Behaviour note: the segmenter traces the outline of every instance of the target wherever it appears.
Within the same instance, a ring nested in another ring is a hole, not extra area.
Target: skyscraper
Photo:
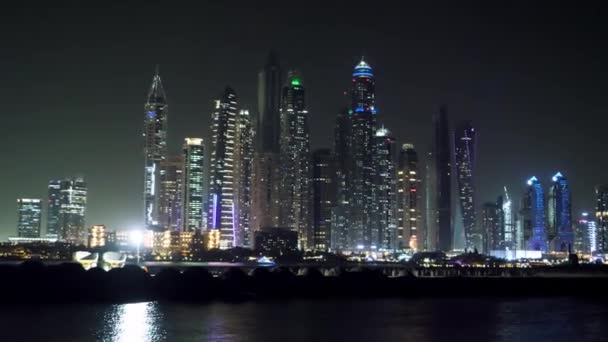
[[[281,82],[281,71],[276,54],[271,51],[264,69],[259,73],[258,82],[258,107],[257,128],[255,138],[255,147],[252,178],[252,229],[256,231],[268,227],[276,227],[279,223],[279,215],[280,159],[280,116]]]
[[[313,154],[313,201],[312,201],[314,250],[327,251],[331,246],[331,237],[332,209],[334,208],[336,197],[336,173],[334,157],[329,149],[318,149]]]
[[[18,211],[18,220],[17,229],[18,237],[31,238],[40,238],[42,205],[40,199],[32,199],[23,198],[17,199]]]
[[[237,103],[236,93],[231,88],[227,87],[219,100],[216,100],[216,105],[212,117],[212,140],[210,178],[210,214],[211,220],[210,229],[220,230],[220,248],[226,249],[235,247],[235,227],[236,221],[235,217],[234,188],[234,162],[236,127]]]
[[[597,230],[596,238],[597,240],[597,250],[605,253],[608,249],[608,184],[596,186],[596,208]]]
[[[144,129],[143,133],[144,141],[145,172],[144,175],[144,193],[145,227],[152,228],[159,224],[159,212],[158,208],[159,204],[160,183],[160,162],[166,159],[167,139],[167,116],[168,110],[165,93],[162,84],[157,68],[148,96],[147,101],[144,107],[145,112],[144,121]]]
[[[500,224],[500,220],[499,216],[502,209],[495,203],[489,202],[483,203],[482,212],[482,228],[484,232],[484,247],[483,249],[486,253],[493,250],[498,250],[500,247],[502,238],[501,235]]]
[[[516,230],[512,206],[512,202],[508,194],[506,186],[504,188],[504,196],[500,196],[497,203],[501,204],[502,210],[501,209],[502,218],[500,222],[502,226],[502,234],[504,242],[503,248],[513,249],[517,247]]]
[[[437,249],[444,251],[450,251],[453,247],[453,234],[451,196],[451,178],[452,172],[450,134],[449,125],[446,106],[441,106],[438,114],[434,115],[434,129],[435,133],[432,154],[435,179],[433,181],[436,191],[436,211],[435,218],[437,233]]]
[[[547,241],[545,225],[545,213],[544,194],[541,183],[536,177],[531,177],[527,182],[528,187],[523,199],[520,214],[522,218],[523,237],[524,247],[529,250],[533,250],[547,252]]]
[[[476,222],[474,180],[473,175],[474,175],[476,144],[476,137],[475,130],[470,121],[462,121],[456,127],[454,138],[454,145],[457,182],[458,184],[458,193],[465,236],[465,247],[469,249],[481,249],[482,239],[481,233],[478,231]]]
[[[173,156],[165,160],[161,161],[160,165],[161,169],[160,178],[161,186],[160,186],[159,209],[159,225],[165,229],[178,230],[182,230],[183,206],[183,179],[184,161],[183,156]]]
[[[352,126],[351,119],[352,109],[344,108],[337,114],[334,132],[334,154],[336,174],[335,178],[336,196],[335,203],[332,212],[331,235],[331,249],[340,251],[349,249],[348,243],[350,210],[349,191],[349,180],[350,168],[352,164],[350,158],[350,139]]]
[[[61,186],[61,180],[54,179],[49,181],[48,188],[47,216],[47,225],[46,236],[50,238],[57,238],[59,233],[60,227],[60,208],[61,204],[60,200]]]
[[[349,209],[347,245],[351,250],[358,249],[370,250],[378,247],[379,242],[373,234],[373,220],[375,205],[373,201],[374,189],[374,141],[376,129],[375,80],[372,69],[363,59],[355,66],[352,76],[351,106],[349,146],[348,159],[349,163],[346,176],[348,193]]]
[[[397,172],[397,249],[410,248],[414,250],[424,249],[425,236],[423,235],[421,206],[422,208],[420,169],[418,154],[414,148],[414,144],[406,143],[402,147],[399,153]]]
[[[425,194],[424,198],[425,206],[425,228],[426,236],[422,248],[424,250],[428,250],[433,251],[438,250],[439,243],[438,214],[437,208],[438,200],[438,182],[435,153],[432,151],[426,155],[425,172],[425,180],[424,184],[425,188]]]
[[[571,207],[571,196],[567,180],[560,172],[552,177],[552,184],[549,190],[547,203],[548,229],[548,240],[552,250],[563,252],[568,252],[568,248],[573,246],[574,240],[574,236],[572,228]]]
[[[86,238],[85,218],[87,199],[87,185],[83,178],[62,179],[60,186],[60,199],[59,222],[59,239],[76,244],[86,244]]]
[[[253,238],[251,232],[251,211],[252,189],[253,150],[254,132],[252,125],[252,119],[248,110],[240,110],[236,122],[235,153],[235,202],[236,210],[237,230],[235,234],[235,246],[252,248]]]
[[[185,138],[185,142],[183,146],[183,160],[184,164],[183,175],[183,217],[182,221],[183,227],[183,231],[192,232],[203,229],[203,194],[204,180],[203,176],[204,158],[204,147],[202,138]]]
[[[298,232],[299,244],[300,249],[308,249],[313,247],[313,236],[311,226],[310,208],[311,194],[311,166],[310,143],[308,121],[308,113],[306,104],[305,91],[301,77],[297,72],[291,70],[288,74],[288,80],[283,88],[280,115],[281,113],[281,137],[280,142],[281,156],[280,223],[281,227],[287,227]]]
[[[396,215],[397,209],[396,184],[396,167],[395,163],[396,157],[395,139],[387,128],[382,127],[377,130],[374,140],[373,165],[373,176],[374,178],[372,204],[372,247],[375,246],[379,249],[387,250],[391,250],[395,248],[397,244],[396,240],[397,232],[397,219]]]
[[[590,216],[587,212],[583,212],[577,222],[576,228],[575,241],[574,247],[576,251],[584,253],[594,253],[597,249],[597,227],[596,223],[591,215]]]

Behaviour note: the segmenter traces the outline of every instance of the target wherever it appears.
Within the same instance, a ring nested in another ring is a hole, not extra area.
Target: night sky
[[[495,199],[506,184],[518,200],[528,177],[535,175],[546,185],[558,169],[571,181],[575,213],[594,207],[593,186],[608,181],[608,150],[606,104],[608,65],[605,11],[600,8],[553,8],[503,2],[468,3],[460,6],[431,2],[421,7],[396,8],[398,1],[325,2],[325,6],[292,7],[310,1],[282,2],[284,7],[256,4],[263,1],[209,1],[207,5],[183,7],[172,1],[129,1],[127,5],[87,8],[82,5],[47,2],[48,8],[3,8],[0,12],[0,96],[1,102],[0,239],[16,235],[16,198],[21,197],[45,198],[49,178],[83,175],[89,184],[87,225],[105,224],[114,229],[131,229],[141,224],[143,177],[142,134],[145,98],[158,62],[169,104],[169,143],[171,152],[178,152],[185,136],[202,136],[208,143],[212,101],[229,84],[236,90],[241,105],[255,110],[256,79],[270,49],[277,49],[282,66],[300,69],[308,95],[312,144],[314,148],[331,146],[334,120],[339,108],[349,101],[343,94],[349,88],[351,70],[363,54],[376,72],[378,118],[402,142],[412,142],[422,151],[427,151],[431,141],[432,115],[440,104],[447,103],[451,120],[471,119],[478,131],[478,163],[476,172],[479,203]]]

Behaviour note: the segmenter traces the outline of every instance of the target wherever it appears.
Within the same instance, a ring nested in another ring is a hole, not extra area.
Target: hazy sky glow
[[[283,66],[301,69],[303,85],[307,88],[313,148],[331,146],[334,118],[340,106],[348,102],[343,93],[348,89],[351,70],[363,53],[376,72],[378,118],[402,143],[408,141],[425,152],[431,140],[431,115],[441,103],[447,103],[451,119],[472,119],[479,135],[477,175],[478,202],[494,200],[506,184],[517,202],[529,176],[535,175],[546,185],[558,170],[571,181],[575,210],[592,209],[594,184],[608,182],[608,141],[605,137],[608,61],[605,20],[598,8],[536,8],[523,2],[502,7],[469,3],[464,8],[432,1],[423,7],[397,8],[396,1],[377,1],[362,7],[350,1],[294,9],[259,4],[213,1],[211,5],[188,8],[164,1],[131,2],[102,9],[57,3],[51,8],[5,8],[0,15],[2,47],[0,52],[2,120],[0,127],[2,166],[0,170],[0,239],[16,234],[16,198],[21,197],[45,198],[49,178],[83,175],[89,184],[88,224],[105,224],[114,229],[137,227],[141,222],[143,163],[141,138],[144,100],[157,62],[168,98],[170,151],[177,152],[185,136],[202,136],[208,143],[212,101],[229,83],[236,91],[241,105],[255,109],[256,77],[270,48],[276,48]]]

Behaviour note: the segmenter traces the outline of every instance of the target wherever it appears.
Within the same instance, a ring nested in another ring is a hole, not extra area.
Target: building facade
[[[545,207],[545,201],[543,189],[539,180],[535,177],[531,177],[527,182],[527,189],[523,199],[520,213],[522,221],[523,237],[524,248],[530,250],[546,252],[548,247],[546,234]]]
[[[61,181],[60,190],[59,230],[59,238],[64,241],[76,244],[86,244],[86,232],[85,219],[87,200],[87,185],[83,178],[74,178],[70,179],[65,179]]]
[[[608,184],[596,186],[596,209],[597,231],[596,237],[597,241],[597,250],[604,253],[608,251]]]
[[[105,247],[108,242],[108,231],[105,225],[94,225],[89,228],[88,239],[88,248],[94,248]]]
[[[296,71],[289,71],[286,85],[282,89],[280,116],[281,114],[281,137],[280,141],[281,159],[280,212],[280,226],[290,228],[298,232],[299,240],[299,247],[304,250],[314,248],[313,230],[311,228],[311,215],[310,211],[311,201],[311,182],[312,172],[311,165],[310,142],[308,122],[308,113],[304,88],[301,76]]]
[[[477,223],[475,201],[475,196],[474,175],[476,151],[476,132],[470,121],[462,121],[456,125],[454,137],[454,155],[458,188],[458,194],[465,236],[465,248],[470,249],[476,249],[480,250],[482,246],[482,236],[477,227]]]
[[[349,191],[348,187],[349,181],[349,168],[351,165],[350,156],[351,114],[350,108],[344,108],[338,112],[334,132],[334,148],[336,197],[334,206],[332,210],[331,237],[331,249],[341,251],[348,249],[349,226],[347,224],[350,217],[350,203],[348,195]]]
[[[502,242],[503,240],[500,220],[502,209],[501,203],[485,202],[482,207],[482,229],[484,233],[484,241],[483,251],[487,252],[502,249]]]
[[[407,143],[402,145],[402,147],[399,153],[397,171],[397,242],[396,249],[402,249],[423,250],[425,238],[422,227],[422,192],[418,154],[413,144]]]
[[[165,229],[176,230],[182,230],[183,208],[183,181],[184,161],[183,156],[173,156],[164,160],[160,164],[161,168],[160,179],[161,184],[159,202],[159,225]]]
[[[209,229],[220,230],[220,248],[227,249],[235,247],[235,227],[236,221],[234,195],[235,166],[234,159],[236,130],[237,100],[236,93],[231,88],[227,87],[219,100],[216,100],[216,106],[212,116],[212,137],[210,179],[210,215],[211,223]]]
[[[203,229],[203,212],[204,178],[203,174],[204,162],[204,146],[202,138],[186,138],[182,149],[184,166],[183,173],[183,196],[182,205],[183,217],[182,219],[183,231],[191,232]]]
[[[61,180],[55,179],[49,181],[48,186],[47,218],[46,237],[51,238],[58,238],[58,234],[60,229],[60,219],[59,215],[61,203],[60,202],[61,184]]]
[[[573,248],[574,240],[574,235],[572,227],[571,200],[571,195],[567,179],[559,172],[552,177],[552,181],[547,200],[547,236],[551,251],[568,252],[569,247]]]
[[[238,229],[235,234],[235,246],[251,248],[253,243],[253,239],[251,231],[252,177],[253,170],[254,138],[254,133],[252,119],[248,110],[240,110],[237,119],[236,126],[235,149],[235,173],[234,180],[236,185],[234,190],[237,222],[234,226]]]
[[[434,142],[432,152],[433,164],[435,180],[433,180],[435,196],[436,196],[435,211],[433,219],[436,230],[437,242],[436,249],[443,251],[449,251],[453,249],[453,238],[454,234],[452,222],[452,187],[451,183],[452,177],[451,145],[450,132],[447,110],[447,106],[441,106],[439,113],[434,116]]]
[[[382,127],[376,130],[374,142],[375,149],[373,156],[374,160],[373,173],[374,179],[372,205],[372,220],[373,224],[372,229],[372,248],[376,248],[382,250],[393,250],[397,244],[397,206],[396,183],[396,141],[388,129]]]
[[[17,200],[18,212],[17,235],[21,238],[41,238],[41,221],[42,203],[40,199],[33,199],[21,198]]]
[[[335,205],[336,195],[336,171],[334,157],[330,149],[320,149],[313,152],[313,176],[312,180],[313,188],[312,212],[313,216],[313,249],[327,252],[331,247],[332,219],[332,211]]]
[[[158,69],[153,79],[144,109],[144,129],[143,133],[144,143],[145,173],[144,171],[144,222],[146,227],[151,229],[158,225],[159,221],[159,203],[161,162],[166,159],[167,147],[167,130],[168,108],[165,94],[159,74]]]
[[[577,252],[589,254],[597,251],[597,226],[595,221],[592,216],[588,212],[583,212],[577,222],[575,235],[575,239],[574,248]]]

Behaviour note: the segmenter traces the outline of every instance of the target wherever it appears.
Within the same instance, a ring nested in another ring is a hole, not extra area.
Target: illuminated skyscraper
[[[86,244],[86,237],[85,218],[87,199],[87,185],[82,178],[75,178],[71,179],[65,179],[61,181],[60,188],[59,232],[58,233],[61,240],[77,244]]]
[[[437,209],[438,199],[437,174],[435,152],[430,152],[426,155],[425,172],[425,183],[424,181],[425,193],[424,201],[425,203],[425,238],[421,250],[427,250],[434,251],[438,249],[439,243],[438,231],[439,233],[437,218],[438,220]]]
[[[453,238],[454,234],[452,222],[452,210],[451,187],[452,171],[450,133],[447,112],[447,107],[441,106],[439,113],[434,116],[434,143],[432,151],[432,165],[434,169],[434,173],[435,179],[430,180],[435,187],[436,205],[435,204],[436,213],[434,219],[437,232],[437,249],[443,251],[449,251],[453,249]]]
[[[336,173],[334,156],[329,149],[318,149],[313,154],[313,202],[312,200],[314,250],[326,251],[330,248],[331,242],[331,236],[332,210],[335,204],[336,194]]]
[[[204,180],[203,176],[204,158],[204,147],[202,138],[185,138],[185,142],[183,148],[183,160],[184,164],[183,175],[183,220],[182,218],[183,231],[192,232],[203,229],[203,194]]]
[[[61,180],[58,180],[50,180],[48,186],[47,218],[47,224],[46,237],[53,238],[57,238],[59,233],[60,227],[60,216],[59,218],[60,208],[61,204],[60,199]]]
[[[502,226],[503,247],[513,249],[517,247],[516,230],[512,206],[512,202],[508,194],[506,186],[504,188],[504,196],[500,196],[497,202],[502,208],[501,212],[502,216],[500,222]]]
[[[484,246],[483,251],[487,253],[490,251],[501,249],[503,239],[500,221],[501,221],[502,211],[501,203],[487,202],[483,204],[482,211],[482,227],[484,234]]]
[[[373,186],[372,209],[372,249],[375,245],[377,249],[390,250],[396,248],[397,224],[396,167],[395,163],[396,157],[395,139],[387,128],[382,127],[377,129],[374,141],[375,149],[373,153],[374,162],[373,169],[373,173],[374,181]]]
[[[161,169],[160,178],[161,184],[159,202],[159,225],[165,229],[178,230],[182,230],[183,206],[183,179],[184,161],[183,156],[174,156],[160,162]]]
[[[549,190],[547,205],[548,226],[547,231],[548,240],[552,250],[563,252],[568,252],[568,247],[573,246],[574,240],[574,235],[572,230],[571,205],[571,196],[567,180],[560,172],[552,177],[552,184]]]
[[[352,100],[350,121],[349,152],[347,173],[346,177],[347,183],[348,198],[350,210],[347,224],[348,228],[347,244],[350,249],[359,249],[370,250],[378,247],[378,242],[373,235],[374,225],[373,218],[375,206],[373,202],[374,188],[374,160],[376,124],[375,91],[375,78],[371,67],[362,59],[359,64],[355,66],[352,76],[352,89],[351,94]]]
[[[227,87],[219,100],[216,100],[216,105],[212,117],[212,145],[211,149],[210,188],[210,229],[220,230],[220,248],[225,249],[233,248],[235,244],[236,222],[235,216],[234,189],[234,163],[236,128],[237,104],[236,94],[231,88]]]
[[[280,160],[280,110],[279,112],[281,93],[281,71],[276,54],[271,51],[264,69],[259,73],[258,82],[258,107],[257,128],[255,138],[255,147],[252,178],[252,230],[256,231],[268,227],[277,227],[279,223],[279,214]]]
[[[596,238],[597,240],[597,250],[606,253],[608,250],[608,185],[604,184],[596,187],[596,208],[597,230]]]
[[[23,198],[17,200],[18,210],[18,220],[17,229],[18,237],[31,238],[40,238],[42,205],[40,199],[29,199]]]
[[[235,153],[235,202],[236,208],[237,230],[235,234],[235,246],[251,248],[253,240],[251,229],[251,215],[252,181],[254,131],[252,125],[252,119],[248,110],[240,110],[236,122]]]
[[[476,248],[480,251],[482,243],[482,237],[477,227],[475,207],[474,174],[476,146],[476,137],[475,130],[470,121],[463,121],[458,124],[455,131],[454,140],[454,145],[457,182],[458,184],[458,192],[465,236],[465,247],[471,250]]]
[[[527,182],[528,187],[523,199],[520,214],[522,218],[523,237],[524,247],[529,250],[534,250],[547,252],[547,241],[545,225],[545,212],[544,193],[541,184],[536,177],[532,177]]]
[[[162,84],[157,68],[148,96],[145,106],[144,129],[143,135],[144,139],[145,172],[144,177],[144,195],[145,227],[152,228],[159,224],[159,213],[160,173],[161,168],[160,163],[166,158],[167,140],[167,116],[168,110],[165,93]]]
[[[335,179],[336,195],[335,203],[332,212],[331,235],[331,249],[340,251],[349,249],[348,242],[349,228],[348,224],[350,216],[349,214],[350,210],[349,191],[348,187],[349,183],[348,175],[350,174],[349,169],[351,167],[350,152],[350,138],[352,125],[351,120],[352,109],[344,108],[338,113],[334,130],[334,152],[336,175]]]
[[[410,248],[414,250],[424,249],[424,243],[425,237],[423,233],[422,225],[421,206],[422,208],[420,169],[418,154],[412,144],[407,143],[402,146],[399,156],[397,172],[397,247],[399,249]]]
[[[280,142],[281,156],[280,223],[281,227],[287,227],[298,232],[299,246],[301,250],[313,248],[313,233],[311,227],[310,207],[311,203],[311,179],[312,173],[311,166],[310,143],[308,121],[308,113],[306,104],[305,91],[301,77],[294,71],[289,71],[288,80],[283,89],[281,107],[281,138]]]
[[[588,212],[583,212],[577,223],[576,227],[575,242],[574,247],[576,251],[584,253],[594,253],[597,249],[597,226],[595,221],[592,216],[587,213]]]
[[[104,247],[108,243],[107,239],[108,231],[106,225],[95,225],[89,228],[88,241],[88,247],[91,248]]]

